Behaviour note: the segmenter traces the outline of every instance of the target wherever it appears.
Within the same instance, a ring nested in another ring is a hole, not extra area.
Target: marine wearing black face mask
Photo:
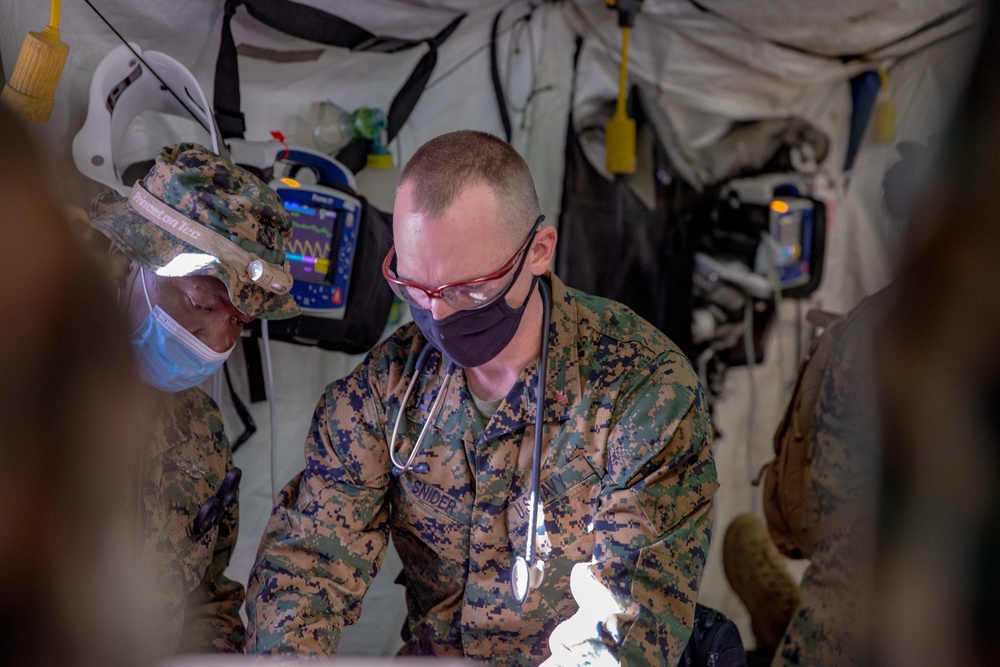
[[[248,584],[248,650],[265,654],[330,655],[336,651],[342,625],[354,621],[391,536],[402,559],[408,606],[402,655],[464,656],[492,664],[677,664],[688,639],[710,535],[712,498],[717,486],[706,400],[690,363],[666,337],[622,305],[570,289],[548,271],[556,246],[557,230],[541,226],[538,201],[527,165],[508,143],[485,133],[465,131],[438,136],[416,151],[404,168],[393,211],[394,246],[383,263],[384,276],[415,317],[373,350],[352,374],[329,385],[318,403],[305,446],[306,468],[279,495]]]
[[[439,320],[435,320],[430,310],[410,305],[410,310],[415,322],[429,342],[442,351],[459,366],[465,368],[480,366],[491,360],[510,343],[517,331],[526,307],[537,286],[538,276],[533,276],[528,294],[519,307],[510,307],[505,298],[515,283],[523,267],[527,255],[525,251],[507,286],[493,301],[479,308],[459,311]],[[544,217],[540,216],[531,231],[524,249],[528,247]]]

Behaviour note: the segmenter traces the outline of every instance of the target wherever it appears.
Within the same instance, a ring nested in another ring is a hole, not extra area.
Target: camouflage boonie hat
[[[136,184],[129,199],[106,194],[95,200],[93,226],[104,234],[130,258],[145,269],[162,276],[212,275],[224,282],[235,307],[247,316],[280,319],[296,316],[301,311],[288,292],[292,282],[284,250],[291,235],[292,223],[275,192],[248,171],[198,144],[183,143],[160,148],[149,173]]]

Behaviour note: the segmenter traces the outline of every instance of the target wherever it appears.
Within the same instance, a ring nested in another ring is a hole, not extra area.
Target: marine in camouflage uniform
[[[402,560],[408,612],[402,654],[468,657],[498,665],[536,665],[550,656],[550,636],[566,654],[553,660],[565,664],[674,664],[687,641],[710,537],[712,496],[717,487],[705,398],[689,362],[666,337],[622,305],[572,290],[548,273],[552,301],[540,475],[541,506],[537,550],[546,565],[543,583],[519,606],[511,594],[510,566],[526,546],[538,359],[525,369],[487,424],[478,413],[462,369],[457,370],[418,456],[429,470],[393,477],[387,442],[398,413],[404,411],[397,447],[408,456],[445,378],[441,353],[433,351],[407,405],[401,403],[425,339],[414,324],[403,327],[372,352],[352,374],[329,385],[317,406],[306,444],[306,468],[281,493],[248,586],[248,652],[333,655],[344,624],[357,620],[364,594],[380,566],[390,534]]]
[[[775,667],[802,665],[832,666],[870,663],[874,657],[871,651],[878,641],[872,631],[876,611],[870,603],[875,583],[876,510],[887,515],[896,510],[895,502],[879,508],[878,489],[882,455],[882,399],[877,390],[884,360],[877,355],[877,331],[889,325],[888,314],[898,307],[901,288],[895,282],[860,302],[850,313],[823,374],[816,411],[812,469],[814,490],[820,508],[816,523],[834,526],[828,535],[818,541],[800,583],[801,602],[788,625],[771,664]],[[919,194],[925,189],[934,151],[916,142],[902,142],[896,146],[901,158],[887,170],[883,180],[883,203],[893,236],[904,236],[900,225],[911,219]],[[897,466],[890,477],[904,477]]]
[[[874,334],[891,302],[890,287],[863,301],[850,315],[851,320],[840,335],[823,374],[814,423],[815,435],[812,464],[812,488],[818,503],[817,525],[827,523],[833,529],[818,541],[800,583],[801,599],[772,660],[773,667],[862,665],[866,660],[872,611],[868,604],[873,578],[875,515],[879,452],[877,403],[873,356]]]
[[[237,538],[238,508],[231,480],[228,495],[219,489],[234,467],[219,408],[199,387],[161,393],[162,409],[153,416],[149,440],[145,443],[138,508],[142,546],[140,550],[151,609],[158,615],[160,653],[243,651],[244,629],[238,611],[244,599],[244,586],[223,576]],[[225,285],[223,292],[246,320],[256,317],[290,317],[299,312],[290,296],[251,279],[251,262],[264,261],[270,276],[283,273],[283,247],[290,235],[291,224],[276,194],[250,173],[199,145],[183,144],[161,149],[149,174],[139,182],[128,199],[106,194],[96,200],[94,224],[133,265],[133,281],[156,273],[158,281],[191,276],[213,276]],[[199,510],[218,501],[217,518],[198,519]]]

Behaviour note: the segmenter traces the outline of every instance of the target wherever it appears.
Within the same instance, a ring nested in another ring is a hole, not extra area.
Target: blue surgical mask
[[[140,277],[149,313],[143,323],[130,337],[139,361],[140,374],[146,383],[165,392],[179,392],[198,385],[215,373],[228,357],[233,348],[220,353],[213,350],[177,322],[158,306],[153,307],[149,299],[143,271],[140,267]]]

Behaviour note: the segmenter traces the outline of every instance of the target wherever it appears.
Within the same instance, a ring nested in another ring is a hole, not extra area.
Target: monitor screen
[[[332,280],[326,279],[336,255],[340,234],[339,224],[341,211],[285,200],[284,206],[293,223],[291,238],[286,248],[286,254],[294,280],[318,284],[331,284]]]

